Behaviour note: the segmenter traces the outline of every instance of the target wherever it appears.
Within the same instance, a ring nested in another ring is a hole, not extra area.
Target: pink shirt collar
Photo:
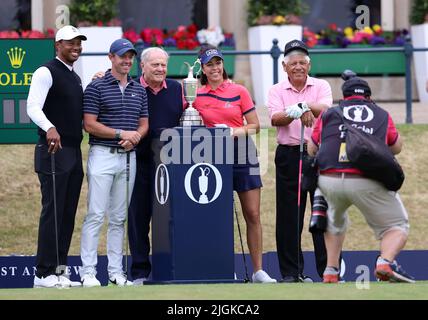
[[[143,87],[147,89],[148,87],[152,92],[152,93],[156,95],[158,93],[163,89],[167,89],[167,85],[165,79],[163,82],[161,87],[159,88],[153,88],[149,86],[142,75],[140,78],[140,83]]]
[[[213,90],[209,84],[207,82],[207,84],[203,86],[199,89],[200,93],[207,93],[210,91],[215,91],[214,92],[218,91],[222,92],[226,91],[230,84],[232,83],[230,79],[226,79],[216,88],[218,89]]]
[[[282,83],[283,89],[288,90],[293,90],[296,92],[300,92],[295,88],[294,88],[292,84],[290,82],[288,76]],[[312,77],[308,76],[307,75],[307,79],[305,85],[301,91],[303,91],[309,86],[313,86],[314,84],[314,80]]]

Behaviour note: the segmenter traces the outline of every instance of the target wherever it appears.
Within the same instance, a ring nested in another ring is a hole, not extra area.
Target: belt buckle
[[[110,153],[114,154],[115,153],[126,153],[125,149],[124,149],[120,147],[110,147]]]

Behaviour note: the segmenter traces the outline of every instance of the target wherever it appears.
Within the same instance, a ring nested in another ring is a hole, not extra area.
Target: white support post
[[[382,29],[386,31],[393,31],[394,29],[394,0],[381,0],[381,17]]]
[[[43,4],[43,0],[31,0],[31,28],[34,30],[38,30],[43,32],[44,28]]]
[[[218,0],[208,0],[208,27],[213,27],[220,26],[220,1]]]

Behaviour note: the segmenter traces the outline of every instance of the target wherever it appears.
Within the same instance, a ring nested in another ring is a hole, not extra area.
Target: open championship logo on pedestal
[[[189,168],[186,174],[184,183],[186,192],[190,199],[195,202],[201,204],[207,204],[212,202],[216,200],[220,194],[222,189],[222,178],[220,173],[218,169],[214,166],[208,163],[198,163]],[[210,184],[212,185],[213,182],[215,182],[215,187],[209,188]],[[198,170],[194,169],[198,168]]]
[[[164,164],[160,164],[157,169],[156,171],[155,180],[155,192],[157,200],[161,205],[165,204],[168,201],[170,183],[169,182],[169,174],[167,168]]]

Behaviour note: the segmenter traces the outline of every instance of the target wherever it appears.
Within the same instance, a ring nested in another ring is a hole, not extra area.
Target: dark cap
[[[206,50],[203,54],[202,53],[199,57],[200,60],[202,64],[205,64],[209,62],[212,58],[217,57],[222,58],[220,59],[224,60],[221,51],[215,48],[214,48]]]
[[[111,44],[109,52],[116,55],[121,56],[125,54],[126,52],[131,51],[132,51],[136,56],[137,52],[132,44],[129,40],[125,39],[117,39]]]
[[[344,97],[347,97],[355,95],[366,96],[371,96],[371,90],[367,82],[364,80],[358,77],[353,77],[343,83],[342,88],[342,92]]]
[[[289,41],[285,46],[284,52],[284,56],[285,56],[292,51],[297,50],[298,50],[302,51],[308,55],[309,55],[309,52],[307,47],[304,42],[296,39],[295,40]]]

